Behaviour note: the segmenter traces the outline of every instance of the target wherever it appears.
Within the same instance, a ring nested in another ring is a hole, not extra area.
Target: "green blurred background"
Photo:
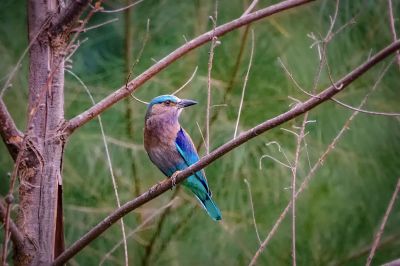
[[[134,232],[128,240],[130,265],[247,265],[259,246],[253,223],[248,189],[244,180],[248,180],[251,187],[256,223],[263,240],[290,199],[291,171],[268,158],[260,159],[264,154],[286,161],[275,145],[265,145],[273,140],[279,142],[290,161],[294,160],[296,138],[281,128],[291,129],[302,124],[299,117],[252,140],[208,166],[206,172],[215,199],[223,213],[223,222],[213,222],[190,195],[181,190],[160,227],[160,216],[175,192],[169,191],[124,218],[127,233]],[[299,265],[363,265],[400,173],[400,120],[392,118],[359,114],[297,202],[297,256]],[[214,13],[214,1],[207,0],[197,1],[146,0],[132,9],[129,24],[131,32],[129,58],[125,54],[126,28],[124,13],[97,13],[90,22],[89,27],[117,17],[118,21],[81,34],[80,39],[88,38],[72,57],[72,71],[83,80],[97,101],[125,84],[127,76],[126,65],[128,58],[136,59],[146,35],[146,22],[150,20],[149,38],[139,62],[134,68],[132,76],[137,75],[188,40],[210,29],[213,25],[208,17]],[[288,96],[301,100],[308,99],[288,78],[278,62],[279,57],[288,66],[304,89],[311,90],[318,64],[318,54],[309,33],[318,37],[326,35],[335,7],[335,1],[318,1],[251,24],[255,34],[255,53],[244,102],[239,131],[248,129],[289,109],[292,101]],[[93,120],[75,133],[67,143],[63,173],[66,246],[70,245],[117,206],[98,120]],[[143,122],[146,106],[130,98],[117,104],[101,115],[121,201],[126,202],[165,177],[150,162],[142,146]],[[335,31],[354,17],[356,22],[343,29],[329,44],[327,54],[333,77],[338,79],[389,43],[391,39],[386,1],[347,1],[340,2]],[[215,149],[233,137],[242,88],[250,54],[251,38],[243,28],[218,39],[222,42],[215,50],[212,78],[212,104],[225,105],[213,107],[212,111],[215,121],[211,126],[211,149]],[[190,84],[178,96],[197,100],[199,104],[185,111],[180,122],[192,136],[196,144],[201,143],[201,135],[196,122],[204,129],[207,91],[207,68],[209,47],[209,43],[180,59],[140,88],[135,95],[146,102],[160,94],[172,93],[185,82],[198,65],[198,72]],[[298,173],[299,184],[319,157],[339,131],[352,112],[329,101],[311,111],[309,119],[317,121],[307,125],[307,147],[302,149]],[[3,0],[0,4],[0,76],[2,86],[27,44],[26,1]],[[399,67],[393,64],[366,105],[366,109],[389,112],[400,111]],[[288,215],[259,259],[259,265],[291,265],[291,220]],[[97,265],[122,238],[120,225],[116,224],[71,260],[70,265]],[[400,202],[396,203],[389,219],[373,264],[380,264],[400,257]],[[27,57],[5,96],[5,101],[21,130],[25,127],[27,99]],[[71,118],[91,106],[91,101],[81,84],[70,74],[66,72],[65,89],[65,118]],[[371,87],[391,58],[375,67],[346,89],[338,98],[356,107]],[[218,25],[239,17],[249,4],[247,0],[219,0]],[[12,163],[4,144],[0,144],[0,192],[3,196],[7,190],[8,174],[12,169]],[[123,246],[121,245],[104,261],[104,265],[124,265]],[[321,90],[330,85],[325,68],[317,88]],[[126,5],[124,1],[109,1],[104,5],[108,10]],[[244,46],[236,77],[233,74],[242,42]],[[400,2],[393,0],[396,19],[400,16]],[[258,7],[263,7],[279,1],[259,1]],[[202,144],[198,154],[204,155],[205,150]]]

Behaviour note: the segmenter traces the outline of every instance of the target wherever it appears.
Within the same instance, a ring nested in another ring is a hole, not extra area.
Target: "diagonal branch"
[[[53,35],[56,35],[61,33],[67,29],[73,27],[73,26],[82,14],[85,9],[88,5],[90,1],[88,0],[73,0],[65,10],[60,14],[58,18],[55,19],[55,22],[50,31]]]
[[[79,127],[85,124],[98,115],[122,99],[130,95],[134,91],[155,75],[160,72],[178,59],[192,50],[210,41],[212,41],[213,37],[218,37],[253,22],[280,12],[311,2],[316,0],[287,0],[282,2],[251,13],[234,20],[215,28],[215,30],[211,30],[186,43],[159,61],[133,80],[112,93],[101,101],[84,112],[71,119],[66,125],[66,132],[71,133]]]
[[[107,217],[93,228],[80,239],[74,243],[59,256],[53,263],[53,265],[61,265],[65,263],[72,257],[90,243],[122,217],[172,188],[175,184],[180,183],[193,173],[205,167],[220,157],[253,138],[294,118],[312,109],[322,103],[329,100],[333,96],[341,91],[375,65],[393,53],[400,49],[400,40],[391,44],[383,49],[364,63],[359,66],[349,73],[335,84],[332,85],[317,95],[302,103],[297,104],[294,108],[262,123],[244,132],[236,138],[226,143],[210,153],[194,164],[177,174],[175,180],[169,179],[163,181],[153,186],[147,191],[136,198],[126,203],[118,209],[114,211]]]
[[[0,133],[1,137],[6,145],[9,152],[13,159],[15,160],[19,151],[19,149],[23,140],[23,136],[22,132],[19,131],[16,126],[2,99],[0,99]]]

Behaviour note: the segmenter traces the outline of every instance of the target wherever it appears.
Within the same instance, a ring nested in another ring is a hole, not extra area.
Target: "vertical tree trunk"
[[[61,171],[64,141],[63,136],[59,134],[64,118],[63,104],[64,100],[63,90],[64,84],[64,58],[65,41],[60,33],[58,36],[51,36],[47,31],[52,15],[56,14],[58,10],[57,0],[30,0],[28,4],[28,12],[29,42],[33,42],[29,53],[29,95],[27,139],[19,169],[20,183],[19,195],[20,199],[20,208],[18,218],[18,226],[26,239],[26,246],[23,252],[16,250],[15,265],[49,265],[56,255],[63,248],[62,227],[61,184]]]

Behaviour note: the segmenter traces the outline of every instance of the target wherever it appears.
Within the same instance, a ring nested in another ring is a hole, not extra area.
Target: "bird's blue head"
[[[151,117],[158,116],[164,116],[172,118],[178,118],[183,108],[196,104],[198,103],[192,100],[186,99],[181,99],[173,95],[162,95],[156,97],[150,101],[146,114],[146,120]]]

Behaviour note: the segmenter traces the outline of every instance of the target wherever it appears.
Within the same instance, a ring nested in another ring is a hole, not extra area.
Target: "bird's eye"
[[[172,101],[168,100],[163,103],[168,106],[172,103],[170,102]]]

